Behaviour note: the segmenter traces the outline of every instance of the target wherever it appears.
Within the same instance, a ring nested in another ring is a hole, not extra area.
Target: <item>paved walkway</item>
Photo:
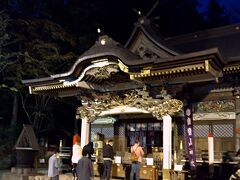
[[[4,170],[0,170],[0,180],[24,180],[22,179],[27,180],[49,180],[48,176],[46,175],[39,175],[33,174],[27,175],[11,173],[10,171]],[[67,173],[65,174],[60,174],[60,176],[59,180],[73,180],[73,177],[71,173]],[[100,180],[100,178],[98,177],[94,177],[94,180]],[[121,180],[119,179],[111,179],[114,180]]]

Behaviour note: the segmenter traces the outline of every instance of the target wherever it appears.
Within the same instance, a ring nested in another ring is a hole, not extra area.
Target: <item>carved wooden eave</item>
[[[240,64],[238,63],[230,63],[225,67],[223,69],[223,73],[226,74],[233,74],[240,73]]]
[[[155,99],[150,96],[148,91],[144,88],[143,90],[133,90],[128,93],[119,96],[107,94],[103,99],[99,96],[91,102],[87,101],[82,101],[83,106],[79,107],[76,114],[80,114],[80,117],[87,118],[89,122],[94,121],[98,116],[105,115],[106,112],[116,109],[118,113],[130,113],[124,109],[129,109],[136,108],[133,112],[150,113],[155,117],[160,120],[163,116],[167,114],[169,115],[173,115],[181,111],[183,105],[182,101],[177,99],[173,99],[169,96],[166,96],[162,99]],[[114,113],[114,111],[111,112]]]
[[[150,59],[144,60],[119,44],[107,36],[101,36],[97,42],[77,60],[71,69],[65,73],[53,75],[48,78],[44,78],[28,80],[24,80],[23,83],[29,86],[30,93],[37,94],[52,94],[58,96],[63,96],[86,93],[86,90],[104,92],[119,91],[140,88],[144,86],[145,82],[151,83],[159,85],[165,80],[169,82],[179,83],[186,82],[207,81],[215,79],[222,76],[222,68],[224,67],[224,63],[217,49],[210,49],[208,50],[164,58]]]

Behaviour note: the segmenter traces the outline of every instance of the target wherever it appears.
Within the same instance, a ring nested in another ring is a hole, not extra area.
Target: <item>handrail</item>
[[[66,159],[71,157],[72,151],[72,147],[60,147],[60,150],[59,154],[60,158],[66,158]]]

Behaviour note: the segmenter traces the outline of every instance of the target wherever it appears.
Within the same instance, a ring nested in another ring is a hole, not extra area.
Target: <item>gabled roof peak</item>
[[[167,56],[175,56],[180,54],[170,47],[168,47],[166,43],[165,44],[164,39],[156,28],[154,24],[151,19],[150,19],[146,16],[141,16],[135,24],[134,23],[135,26],[130,37],[124,46],[124,47],[130,49],[131,51],[135,51],[132,49],[136,49],[136,46],[138,46],[141,38],[146,40],[148,41],[147,46],[150,47],[150,46],[155,48],[153,49],[158,49],[159,52],[165,52],[163,53]],[[139,36],[143,35],[142,36],[142,37]]]
[[[138,20],[137,24],[141,25],[146,24],[144,25],[150,24],[150,20],[145,16],[141,16]]]

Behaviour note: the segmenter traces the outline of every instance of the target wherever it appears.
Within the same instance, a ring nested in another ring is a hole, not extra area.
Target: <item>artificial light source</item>
[[[106,43],[106,39],[101,39],[100,41],[101,45],[105,45]]]
[[[100,34],[101,33],[101,29],[99,28],[97,28],[97,32]]]

